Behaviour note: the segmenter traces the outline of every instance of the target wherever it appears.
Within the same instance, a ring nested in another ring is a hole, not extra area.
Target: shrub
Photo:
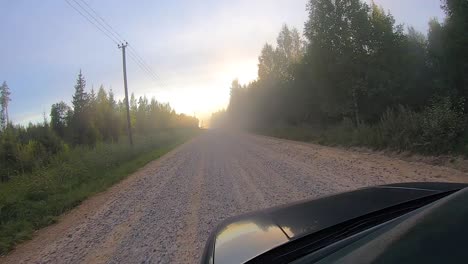
[[[355,129],[354,123],[350,119],[346,119],[337,125],[328,128],[324,130],[320,137],[319,142],[320,143],[331,145],[338,145],[347,146],[352,145],[353,141],[353,133]]]
[[[443,98],[443,99],[430,105],[423,114],[422,125],[421,123],[422,130],[420,136],[420,144],[421,148],[424,152],[435,153],[437,154],[449,152],[454,150],[458,141],[459,137],[463,134],[464,130],[465,118],[463,114],[463,104],[453,105],[449,98]]]
[[[400,106],[395,109],[387,109],[376,125],[376,132],[378,135],[379,140],[375,147],[382,148],[388,148],[401,151],[404,150],[413,149],[418,144],[417,140],[419,136],[420,138],[422,117],[421,115],[403,106]]]
[[[434,102],[420,113],[411,110],[401,105],[395,109],[388,109],[382,116],[377,124],[372,125],[362,124],[356,127],[351,121],[346,119],[340,124],[325,131],[322,137],[322,142],[328,144],[337,144],[345,146],[365,146],[377,149],[384,149],[384,148],[402,151],[406,150],[431,154],[438,154],[454,152],[461,137],[464,132],[465,119],[463,113],[463,104],[454,105],[449,98],[444,98]]]
[[[410,151],[429,154],[440,154],[467,150],[458,146],[463,139],[467,142],[463,145],[468,147],[468,134],[465,130],[466,119],[463,114],[463,104],[453,104],[449,98],[443,98],[432,102],[430,106],[419,112],[414,111],[406,107],[402,106],[386,110],[377,123],[373,124],[361,124],[357,126],[349,119],[345,119],[341,122],[324,129],[311,126],[287,127],[276,127],[270,130],[266,134],[283,138],[307,141],[316,141],[322,144],[348,146],[364,146],[376,149],[390,149],[400,151]]]

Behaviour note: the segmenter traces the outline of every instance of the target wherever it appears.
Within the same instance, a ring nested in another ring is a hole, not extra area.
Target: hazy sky
[[[129,90],[137,95],[155,96],[159,101],[168,102],[179,112],[201,116],[226,106],[229,96],[229,87],[232,80],[238,77],[243,84],[257,77],[257,56],[265,42],[274,42],[283,22],[302,30],[307,17],[305,8],[307,0],[210,0],[206,1],[182,0],[166,1],[150,0],[120,1],[112,0],[85,0],[129,42],[164,81],[165,85],[153,82],[129,58],[128,65]],[[102,84],[107,88],[112,88],[117,98],[123,98],[121,52],[113,43],[84,19],[63,0],[0,0],[2,11],[0,18],[0,31],[2,38],[0,45],[0,81],[6,80],[12,92],[10,111],[11,119],[16,123],[41,120],[43,111],[49,114],[51,104],[62,100],[69,103],[74,90],[73,85],[81,68],[87,80],[88,88],[97,88]],[[439,0],[374,0],[378,4],[392,12],[398,22],[413,26],[424,33],[430,17],[443,18]]]

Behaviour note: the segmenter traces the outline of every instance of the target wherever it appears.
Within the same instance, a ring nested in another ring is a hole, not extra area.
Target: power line
[[[84,0],[79,0],[82,2],[100,19],[114,34],[118,37],[120,37],[121,40],[125,40],[125,38],[120,35],[105,19],[101,16]]]
[[[134,49],[132,45],[129,45],[130,48],[137,57],[138,58],[139,58],[146,67],[151,70],[155,76],[157,78],[162,79],[157,73],[152,71],[151,69],[151,68],[138,53],[135,48]]]
[[[99,24],[104,27],[107,26],[106,30],[112,34],[116,39],[119,39],[119,42],[124,42],[125,38],[114,29],[103,17],[99,15],[96,10],[95,10],[84,0],[78,0],[82,2],[104,23],[104,25],[98,21]],[[155,76],[157,79],[160,78],[149,66],[144,60],[141,56],[138,55],[137,51],[133,47],[129,45],[130,49],[132,49],[133,52],[136,58],[135,59],[139,61],[139,65],[144,67],[147,72]],[[96,19],[93,15],[88,12],[87,13],[91,16],[92,16],[95,21]],[[76,0],[72,1],[76,2]],[[81,5],[79,6],[83,8]]]
[[[129,45],[129,47],[134,54],[137,58],[138,59],[142,62],[143,65],[149,69],[151,69],[146,63],[143,59],[138,53],[135,48],[134,49],[132,45]]]
[[[135,57],[134,59],[138,61],[138,65],[139,63],[149,74],[153,76],[153,78],[159,82],[164,88],[168,88],[165,86],[167,86],[165,82],[162,79],[149,65],[138,53],[135,48],[134,49],[132,45],[129,45],[129,54],[131,54]]]
[[[120,34],[101,16],[84,0],[80,0],[87,8],[82,5],[76,0],[71,0],[74,2],[83,10],[86,12],[87,16],[80,11],[67,0],[64,0],[72,7],[89,22],[93,25],[115,43],[115,44],[124,43],[125,41],[121,34]],[[131,46],[129,46],[131,50],[128,50],[132,53],[129,53],[130,57],[134,60],[138,67],[142,69],[144,73],[148,74],[151,79],[165,88],[167,88],[165,83],[162,79],[146,62],[137,52],[136,49]],[[86,9],[88,9],[94,14],[92,14]],[[96,22],[94,22],[88,17],[90,17]]]
[[[120,40],[118,36],[117,38],[114,33],[106,28],[106,26],[102,23],[92,14],[76,0],[71,0],[80,7],[83,11],[87,13],[89,17],[90,17],[103,29],[113,37],[118,42],[122,43],[123,41],[121,38]]]
[[[104,20],[92,7],[87,4],[85,0],[79,0],[83,3],[89,8],[87,9],[76,0],[72,0],[75,4],[74,6],[69,0],[65,0],[69,6],[75,10],[91,24],[112,41],[122,50],[123,70],[124,79],[125,99],[126,108],[127,116],[127,125],[129,140],[130,145],[133,145],[132,131],[131,128],[130,115],[128,91],[127,82],[126,59],[126,49],[128,45],[128,42],[124,41],[123,37]],[[156,81],[158,79],[156,75],[141,57],[137,54],[136,50],[132,48],[134,53],[129,53],[130,56],[142,70]],[[92,14],[87,10],[91,10]],[[87,15],[82,12],[83,10]],[[119,44],[120,41],[123,44]],[[99,20],[95,17],[97,16]]]
[[[91,24],[102,33],[106,36],[113,42],[117,45],[119,45],[119,41],[117,41],[102,29],[98,26],[91,20],[85,15],[77,8],[71,4],[68,0],[65,0],[67,4],[71,7],[83,17]]]
[[[152,72],[149,66],[147,66],[143,59],[142,59],[132,47],[133,46],[129,45],[129,52],[134,55],[135,59],[138,60],[139,64],[140,64],[151,74],[155,77],[157,78],[158,77],[154,74]]]
[[[156,74],[144,60],[138,54],[134,48],[133,49],[131,45],[129,45],[130,49],[128,50],[130,55],[133,56],[133,60],[142,67],[143,67],[145,71],[149,73],[155,80],[159,82],[167,89],[166,84],[158,74]]]
[[[135,56],[133,53],[130,52],[126,54],[130,55],[129,56],[136,64],[142,71],[142,73],[146,74],[148,78],[154,82],[159,83],[160,83],[163,88],[167,88],[165,84],[160,80],[156,79],[150,71],[144,67],[141,63]]]

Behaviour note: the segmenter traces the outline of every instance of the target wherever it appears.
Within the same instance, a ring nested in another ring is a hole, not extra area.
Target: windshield
[[[422,186],[428,183],[468,183],[468,0],[198,0],[157,1],[99,0],[0,1],[0,155],[0,263],[216,263],[215,252],[234,257],[245,248],[247,260],[302,237],[397,204],[420,198],[407,193],[449,191],[448,185]],[[243,224],[231,222],[233,228],[219,229],[223,222],[248,213],[254,214],[280,207],[284,210],[261,216],[263,223]],[[361,192],[361,199],[330,199],[324,204],[322,198]]]

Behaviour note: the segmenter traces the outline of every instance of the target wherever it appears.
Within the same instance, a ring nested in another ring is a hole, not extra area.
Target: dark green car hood
[[[464,184],[438,183],[404,183],[366,188],[355,191],[329,196],[314,200],[309,200],[231,218],[221,223],[211,235],[206,245],[202,259],[202,263],[244,263],[268,251],[291,241],[366,214],[413,200],[453,190],[458,190],[468,186]]]

